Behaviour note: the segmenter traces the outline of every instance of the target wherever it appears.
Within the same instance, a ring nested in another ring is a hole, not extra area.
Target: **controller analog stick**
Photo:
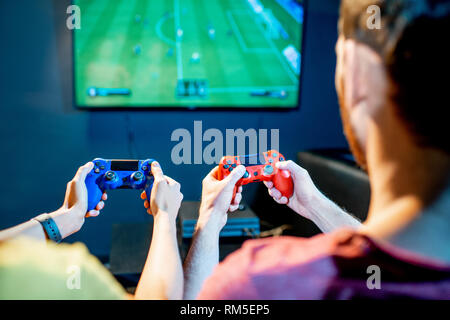
[[[264,173],[267,175],[269,175],[273,173],[273,171],[274,171],[272,166],[270,165],[266,165],[264,168]]]
[[[112,171],[108,171],[105,175],[106,180],[111,181],[115,180],[116,178],[116,174]]]
[[[143,176],[142,172],[138,171],[136,172],[134,172],[131,177],[133,177],[131,178],[135,181],[139,181],[143,179],[144,175]]]

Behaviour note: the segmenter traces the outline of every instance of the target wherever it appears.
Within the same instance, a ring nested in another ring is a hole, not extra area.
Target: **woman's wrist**
[[[63,239],[80,230],[84,222],[84,216],[78,212],[68,209],[59,209],[49,214],[50,216],[55,222]]]
[[[166,211],[167,210],[158,209],[158,210],[154,216],[154,224],[163,224],[169,227],[174,228],[176,227],[176,214],[172,214]]]

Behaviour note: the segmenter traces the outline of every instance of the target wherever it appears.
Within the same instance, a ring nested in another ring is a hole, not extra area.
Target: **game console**
[[[220,237],[223,238],[248,237],[257,237],[260,233],[260,220],[252,210],[247,205],[242,205],[242,208],[233,212],[233,214],[229,216],[225,225],[220,232]],[[181,205],[177,221],[178,226],[179,238],[184,239],[191,239],[195,232],[199,214],[200,203],[195,201],[184,201]]]
[[[85,181],[88,193],[88,211],[95,209],[96,205],[101,201],[102,195],[106,190],[119,189],[134,189],[145,190],[148,201],[149,199],[154,180],[151,170],[151,165],[154,160],[153,159],[141,160],[108,160],[99,158],[93,159],[94,167],[87,176]]]
[[[246,167],[246,171],[244,175],[236,184],[233,194],[233,200],[239,187],[251,183],[265,181],[271,181],[276,189],[280,191],[280,193],[288,199],[292,196],[294,188],[292,178],[290,172],[286,170],[280,170],[274,165],[278,162],[285,161],[285,157],[276,150],[269,150],[269,151],[258,154],[239,156],[226,156],[222,158],[219,164],[218,179],[222,180],[226,177],[239,165],[243,165]]]

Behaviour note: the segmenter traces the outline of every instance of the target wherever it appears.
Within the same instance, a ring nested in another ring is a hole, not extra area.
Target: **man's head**
[[[385,108],[393,108],[394,113],[411,137],[412,141],[419,146],[435,148],[450,154],[450,144],[448,140],[448,122],[446,117],[449,100],[450,55],[448,49],[448,33],[450,29],[450,0],[342,0],[339,24],[339,37],[336,47],[337,56],[336,83],[345,133],[356,159],[362,167],[366,166],[367,138],[370,123],[377,123]]]

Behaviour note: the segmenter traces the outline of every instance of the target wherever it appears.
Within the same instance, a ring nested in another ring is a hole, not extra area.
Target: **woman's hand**
[[[88,162],[88,163],[79,168],[76,174],[72,180],[68,182],[64,202],[60,208],[54,212],[50,213],[50,215],[54,220],[58,227],[63,238],[64,238],[80,230],[85,221],[85,217],[94,217],[99,215],[101,210],[104,208],[104,203],[107,199],[106,192],[102,196],[102,201],[99,202],[94,210],[87,212],[88,194],[85,182],[86,177],[91,170],[93,169],[94,165],[92,162]]]
[[[145,200],[144,205],[148,213],[153,215],[155,218],[160,214],[168,214],[172,222],[175,221],[184,195],[180,191],[181,186],[178,182],[169,177],[164,175],[158,162],[154,161],[151,166],[151,170],[154,177],[154,181],[150,197],[150,202]],[[147,196],[144,190],[141,195],[142,199],[147,199]]]

